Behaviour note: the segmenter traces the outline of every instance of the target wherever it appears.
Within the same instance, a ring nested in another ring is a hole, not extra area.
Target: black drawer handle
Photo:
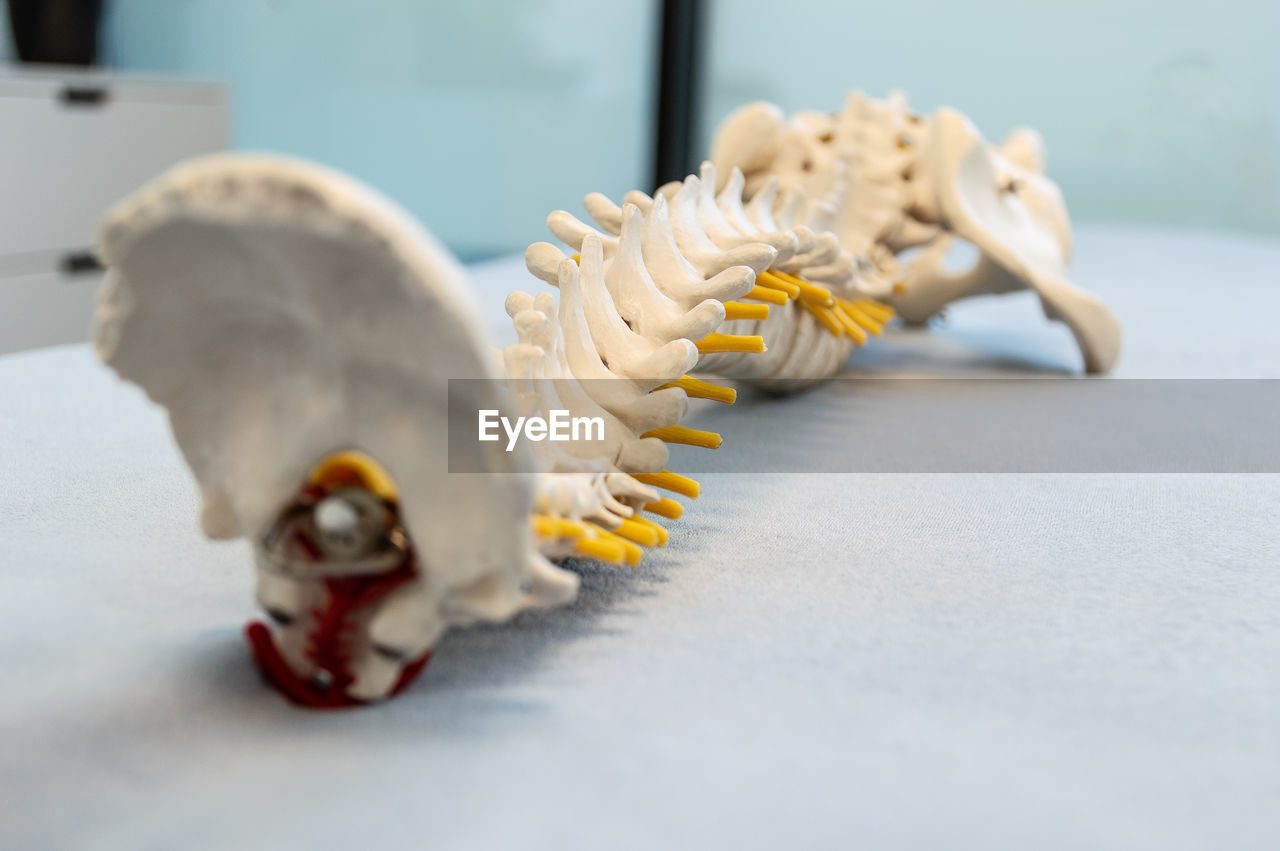
[[[82,251],[65,254],[60,263],[61,271],[66,275],[70,276],[100,272],[104,269],[103,264],[92,251]]]
[[[68,106],[85,107],[99,107],[105,105],[110,99],[110,91],[107,87],[95,86],[65,86],[60,93],[60,100]]]

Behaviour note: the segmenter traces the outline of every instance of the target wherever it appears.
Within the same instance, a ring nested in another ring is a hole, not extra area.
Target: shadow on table
[[[579,595],[572,604],[554,609],[522,613],[507,624],[481,625],[449,632],[441,642],[419,690],[431,692],[485,688],[536,678],[540,663],[554,646],[584,639],[626,633],[619,620],[639,615],[628,603],[658,594],[656,587],[668,581],[664,573],[673,566],[672,561],[651,550],[644,565],[635,569],[574,560],[564,565],[578,574],[581,581]],[[611,623],[603,622],[607,615]]]

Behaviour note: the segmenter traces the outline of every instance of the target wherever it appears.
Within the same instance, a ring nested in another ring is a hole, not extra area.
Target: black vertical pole
[[[100,19],[103,12],[103,0],[8,0],[7,5],[9,24],[18,58],[25,63],[47,63],[90,66],[97,62]]]
[[[656,93],[656,132],[654,150],[653,186],[657,187],[668,181],[681,179],[691,172],[696,163],[695,143],[701,79],[703,0],[659,0],[661,18]]]

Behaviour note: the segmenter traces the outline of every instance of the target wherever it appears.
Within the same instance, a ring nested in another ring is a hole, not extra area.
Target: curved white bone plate
[[[532,548],[529,517],[533,501],[532,476],[449,475],[449,378],[499,378],[466,295],[463,274],[456,261],[404,212],[356,182],[326,169],[279,157],[219,155],[178,166],[112,210],[101,229],[101,253],[111,272],[100,299],[94,337],[101,358],[168,410],[175,437],[202,490],[202,526],[211,537],[262,537],[320,459],[339,450],[361,450],[383,466],[399,488],[399,510],[416,554],[419,576],[390,595],[368,624],[369,636],[408,659],[425,651],[449,624],[505,617],[523,607],[563,602],[576,592],[576,577],[549,565]],[[527,453],[465,441],[477,457],[452,459],[459,469],[516,474],[533,470]],[[362,699],[382,696],[393,685],[395,669],[370,657],[352,689]],[[501,381],[466,382],[470,408],[498,408]]]

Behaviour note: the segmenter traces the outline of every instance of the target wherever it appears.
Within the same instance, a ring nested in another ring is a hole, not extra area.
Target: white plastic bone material
[[[842,247],[857,259],[859,267],[907,322],[923,323],[952,301],[969,296],[1031,289],[1040,297],[1047,317],[1065,322],[1077,340],[1088,373],[1108,372],[1120,354],[1122,331],[1114,315],[1095,297],[1070,283],[1066,271],[1071,242],[1070,227],[1060,191],[1043,173],[1043,148],[1034,132],[1017,130],[1002,146],[990,146],[962,114],[947,108],[925,118],[911,111],[900,92],[878,101],[855,91],[835,116],[803,112],[787,118],[776,106],[759,103],[746,105],[729,116],[716,133],[712,154],[724,186],[733,167],[743,170],[747,195],[760,191],[775,177],[784,191],[801,191],[808,199],[797,221],[829,221]],[[959,275],[945,270],[942,261],[955,238],[972,243],[980,252],[979,263]],[[910,248],[921,249],[914,259],[901,264],[896,255]]]
[[[387,469],[399,489],[401,514],[417,555],[419,575],[382,601],[355,642],[351,697],[382,698],[394,684],[404,660],[422,655],[449,625],[507,617],[520,609],[563,602],[575,595],[577,577],[551,566],[533,547],[529,528],[532,476],[450,476],[447,450],[448,378],[495,378],[457,263],[403,212],[351,180],[325,169],[282,158],[223,155],[182,164],[115,208],[105,221],[99,242],[111,275],[98,307],[94,340],[101,358],[168,410],[175,438],[197,479],[203,498],[202,524],[210,536],[259,538],[305,483],[310,469],[331,452],[354,449],[366,453]],[[265,577],[258,596],[296,619],[280,630],[282,650],[303,677],[308,663],[298,648],[307,610],[320,582]],[[533,470],[528,454],[479,443],[474,458],[452,460],[498,474]],[[478,395],[493,394],[498,382],[474,382]],[[481,406],[498,407],[496,396],[474,399]]]

